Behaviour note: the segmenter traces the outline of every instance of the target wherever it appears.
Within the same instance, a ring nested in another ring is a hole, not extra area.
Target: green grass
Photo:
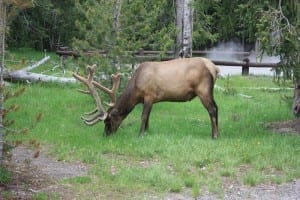
[[[1,166],[0,167],[0,184],[5,184],[9,183],[9,182],[11,179],[11,173],[6,169]]]
[[[39,52],[34,50],[30,48],[11,48],[6,50],[5,59],[5,64],[6,68],[13,69],[20,69],[24,67],[29,66],[49,55],[51,56],[51,62],[45,64],[45,68],[48,67],[52,66],[48,64],[53,63],[59,63],[59,58],[55,53],[43,52]]]
[[[58,200],[60,199],[58,195],[59,194],[53,194],[49,195],[44,192],[36,192],[38,193],[34,193],[33,198],[32,196],[33,200],[46,200],[50,199],[53,200]]]
[[[38,113],[42,113],[43,117],[39,123],[32,127],[30,133],[21,135],[12,134],[7,138],[11,141],[22,140],[26,144],[33,140],[39,142],[54,156],[59,160],[73,161],[78,160],[90,166],[90,173],[86,176],[67,180],[83,198],[89,199],[97,196],[112,197],[116,199],[122,199],[143,198],[145,194],[163,194],[167,192],[179,192],[186,188],[190,189],[195,197],[201,193],[203,187],[222,195],[222,184],[225,177],[250,186],[265,182],[281,183],[300,177],[300,143],[299,136],[277,134],[265,128],[265,124],[269,122],[291,119],[290,104],[281,98],[286,95],[291,96],[293,91],[285,90],[276,91],[260,90],[252,90],[246,87],[277,87],[270,77],[247,77],[235,76],[228,79],[219,79],[216,84],[223,88],[228,86],[237,91],[231,95],[227,95],[221,90],[215,89],[215,98],[219,108],[219,121],[220,137],[216,140],[211,140],[211,129],[208,115],[198,99],[185,103],[161,103],[154,105],[150,120],[150,129],[143,138],[138,136],[142,106],[138,105],[123,123],[121,127],[116,134],[110,137],[103,137],[103,123],[90,127],[82,123],[79,117],[83,113],[93,109],[94,103],[90,97],[76,92],[77,85],[35,84],[26,87],[27,91],[19,99],[10,100],[8,104],[17,103],[22,106],[19,111],[10,115],[9,118],[17,120],[13,128],[30,127],[35,123],[35,118]],[[240,93],[253,97],[247,98],[238,95]]]

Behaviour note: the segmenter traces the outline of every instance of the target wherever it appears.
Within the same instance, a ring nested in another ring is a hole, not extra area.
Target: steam
[[[252,62],[259,62],[278,63],[280,60],[279,56],[273,56],[263,55],[262,59],[259,58],[258,49],[257,45],[253,46],[252,48],[248,46],[248,49],[252,49],[249,51],[250,50],[245,50],[245,47],[240,43],[232,41],[227,41],[229,42],[220,42],[214,47],[208,50],[211,53],[207,53],[206,56],[207,57],[212,60],[236,61],[241,61],[246,58],[247,58]]]
[[[250,62],[273,63],[278,63],[280,60],[279,56],[273,56],[263,55],[261,59],[257,50],[258,49],[257,45],[250,47],[252,46],[247,46],[248,50],[244,50],[247,49],[241,43],[233,41],[229,41],[227,42],[220,42],[214,47],[208,50],[208,52],[205,56],[210,59],[212,60],[233,61],[241,61],[246,58],[247,58],[251,61]],[[241,67],[220,66],[221,74],[221,75],[225,76],[223,75],[241,74]],[[273,73],[270,68],[255,68],[251,67],[250,70],[250,74],[263,75],[273,75]]]
[[[227,42],[219,42],[216,47],[214,47],[208,50],[209,52],[211,52],[206,55],[209,59],[214,60],[218,60],[233,61],[240,60],[240,58],[237,54],[237,52],[243,52],[244,50],[242,44],[231,41]]]

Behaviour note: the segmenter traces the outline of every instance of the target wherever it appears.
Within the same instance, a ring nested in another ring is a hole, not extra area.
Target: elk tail
[[[214,84],[216,80],[218,76],[218,75],[220,72],[220,70],[218,66],[217,66],[211,61],[207,59],[205,59],[205,62],[208,69],[211,73],[213,77],[214,81]]]

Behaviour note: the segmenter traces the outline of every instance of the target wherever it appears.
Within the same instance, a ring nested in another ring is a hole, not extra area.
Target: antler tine
[[[104,118],[98,115],[96,115],[90,118],[86,118],[83,116],[81,116],[82,121],[86,124],[89,125],[93,125],[97,123],[98,121],[102,121],[103,119],[101,118]],[[107,116],[105,113],[105,117]]]
[[[93,97],[96,103],[96,109],[93,111],[89,113],[86,113],[86,115],[90,115],[88,116],[95,115],[90,118],[86,118],[82,116],[81,118],[86,124],[91,125],[92,125],[98,122],[98,121],[106,119],[107,115],[101,103],[100,97],[99,96],[94,86],[93,82],[94,82],[93,78],[96,66],[97,65],[91,65],[93,66],[88,66],[89,74],[88,73],[88,78],[83,77],[75,73],[73,73],[73,77],[75,78],[86,85],[88,89],[88,91],[79,90],[79,91],[84,93],[89,94]]]
[[[108,106],[113,107],[115,105],[116,101],[116,94],[119,87],[120,83],[121,74],[119,73],[115,74],[112,74],[111,76],[113,83],[112,89],[109,89],[107,88],[95,81],[93,81],[93,85],[101,90],[105,92],[109,95],[111,100],[110,103],[107,104]]]

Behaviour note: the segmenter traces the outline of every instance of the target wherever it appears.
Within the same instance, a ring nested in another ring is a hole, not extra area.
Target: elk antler
[[[119,87],[120,82],[120,78],[121,74],[119,73],[117,74],[112,74],[111,76],[113,83],[112,89],[109,89],[107,88],[95,81],[93,81],[93,85],[99,89],[105,92],[109,95],[111,100],[110,103],[107,103],[105,102],[109,107],[113,107],[115,105],[116,101],[116,93]]]
[[[96,90],[96,88],[98,88],[103,91],[109,94],[111,101],[108,105],[112,107],[115,104],[116,100],[116,93],[119,86],[120,80],[120,73],[111,76],[113,81],[113,85],[112,89],[109,89],[105,87],[99,83],[93,80],[94,73],[95,71],[96,65],[91,65],[93,66],[88,66],[89,73],[87,78],[81,76],[75,73],[73,73],[73,77],[83,83],[88,87],[88,91],[80,90],[77,91],[87,94],[90,94],[94,99],[96,103],[96,109],[88,113],[85,113],[86,116],[90,116],[87,118],[81,115],[81,119],[88,125],[93,125],[99,121],[101,121],[105,120],[107,116],[107,112],[105,111],[103,107],[99,96]]]

